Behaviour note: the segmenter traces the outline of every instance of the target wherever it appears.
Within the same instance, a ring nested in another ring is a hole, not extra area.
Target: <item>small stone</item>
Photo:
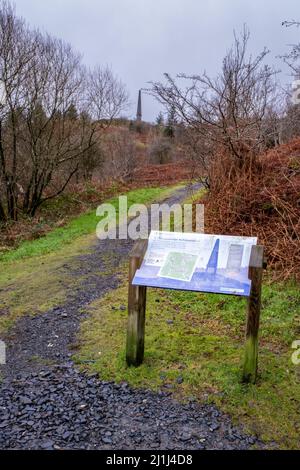
[[[48,377],[50,375],[50,371],[41,371],[39,375],[42,377]]]
[[[218,427],[220,427],[218,423],[214,423],[213,424],[212,423],[210,427],[210,431],[212,431],[212,432],[218,429],[220,428]]]
[[[168,389],[172,389],[173,387],[173,385],[171,384],[166,383],[168,384],[164,384],[163,387]]]
[[[46,450],[50,450],[53,449],[54,444],[53,441],[49,440],[47,441],[46,441],[41,444],[41,448]]]
[[[192,437],[190,433],[182,433],[179,438],[180,440],[185,442],[186,441],[190,440]]]
[[[85,409],[88,405],[86,404],[80,404],[78,407],[79,410]]]
[[[112,439],[108,437],[102,437],[102,439],[103,443],[108,444],[112,444]]]
[[[26,396],[21,396],[20,398],[20,402],[25,405],[31,404],[32,402],[33,401]]]
[[[150,444],[151,448],[158,448],[159,447],[159,443],[155,442],[153,442]]]

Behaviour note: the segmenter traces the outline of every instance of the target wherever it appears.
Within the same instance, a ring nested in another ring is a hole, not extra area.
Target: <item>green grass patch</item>
[[[246,315],[246,300],[239,297],[150,289],[148,291],[146,322],[145,357],[144,363],[138,368],[125,366],[125,353],[127,313],[122,307],[127,305],[127,284],[125,280],[123,286],[90,305],[88,311],[89,315],[82,323],[80,337],[81,348],[75,359],[82,367],[99,374],[104,380],[125,381],[136,387],[144,387],[156,390],[163,389],[167,385],[180,400],[190,397],[215,403],[231,415],[236,423],[243,424],[247,431],[256,434],[272,446],[283,448],[299,448],[300,398],[299,393],[300,371],[291,361],[291,341],[300,337],[299,322],[300,293],[298,287],[292,284],[277,284],[263,286],[263,304],[259,345],[259,377],[256,385],[246,385],[241,383],[242,364],[244,355],[244,335]]]
[[[66,245],[71,243],[80,237],[88,234],[95,233],[97,223],[99,222],[100,218],[96,216],[96,210],[92,210],[72,219],[66,226],[55,229],[39,239],[31,241],[25,241],[16,249],[0,255],[0,263],[8,262],[30,257],[35,257],[57,251]],[[126,195],[128,198],[128,206],[134,203],[147,204],[155,200],[168,196],[175,189],[173,188],[146,188],[129,191]],[[115,208],[118,216],[118,196],[104,202],[112,204]]]
[[[188,198],[183,202],[186,204],[191,204],[198,203],[207,193],[207,189],[203,188],[200,188],[200,189],[193,191],[189,198]]]
[[[78,263],[75,256],[88,252],[91,241],[88,237],[86,240],[75,241],[72,245],[65,246],[65,249],[58,252],[25,259],[14,262],[5,263],[5,269],[0,271],[0,334],[6,333],[14,324],[19,317],[24,314],[34,314],[41,313],[48,310],[52,307],[60,304],[64,302],[68,291],[75,289],[80,282],[80,278],[76,279],[71,273]]]
[[[74,277],[74,272],[80,263],[79,255],[89,253],[96,240],[95,228],[100,219],[96,217],[96,211],[94,210],[73,219],[66,227],[53,230],[44,237],[37,240],[24,242],[19,248],[0,257],[0,334],[6,333],[20,316],[24,314],[34,314],[41,313],[64,302],[68,293],[80,286],[83,277]],[[158,199],[168,197],[177,187],[167,188],[150,188],[134,190],[127,193],[128,199],[128,204],[137,203],[148,204]],[[117,210],[118,206],[118,197],[108,200]],[[108,259],[108,269],[110,264]]]

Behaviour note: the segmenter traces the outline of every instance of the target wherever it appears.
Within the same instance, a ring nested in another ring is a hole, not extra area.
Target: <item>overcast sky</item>
[[[182,72],[191,73],[199,73],[204,70],[213,75],[219,71],[222,59],[232,42],[234,28],[239,32],[246,22],[251,31],[250,49],[252,53],[259,53],[265,46],[270,49],[269,63],[282,68],[282,63],[275,57],[288,50],[288,45],[300,41],[300,28],[286,28],[281,26],[281,22],[286,19],[300,19],[299,0],[115,0],[15,0],[17,13],[25,18],[30,24],[70,42],[78,50],[83,54],[85,63],[92,66],[97,63],[111,66],[114,71],[126,84],[129,90],[132,104],[127,113],[129,117],[135,117],[138,88],[147,87],[147,82],[161,79],[164,72],[174,74]],[[143,120],[154,121],[161,107],[150,96],[143,96]],[[286,68],[282,73],[282,81],[286,83],[289,79]]]

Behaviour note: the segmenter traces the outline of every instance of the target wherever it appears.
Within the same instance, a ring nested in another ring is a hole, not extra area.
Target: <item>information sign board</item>
[[[257,244],[257,237],[246,237],[173,232],[153,231],[149,235],[148,247],[143,261],[140,268],[136,272],[132,282],[133,285],[183,290],[206,292],[244,296],[250,296],[251,281],[248,276],[249,265],[252,246]]]

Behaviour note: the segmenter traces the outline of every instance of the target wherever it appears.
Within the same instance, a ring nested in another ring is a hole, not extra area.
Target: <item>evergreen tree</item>
[[[76,106],[72,103],[71,103],[65,114],[65,117],[70,120],[74,121],[78,119],[78,114]]]
[[[172,138],[175,136],[175,129],[177,121],[176,120],[176,111],[174,107],[175,106],[172,106],[168,114],[167,123],[165,127],[164,132],[165,136]]]
[[[157,117],[156,120],[156,124],[159,126],[163,126],[164,124],[164,118],[162,112],[160,112]]]

